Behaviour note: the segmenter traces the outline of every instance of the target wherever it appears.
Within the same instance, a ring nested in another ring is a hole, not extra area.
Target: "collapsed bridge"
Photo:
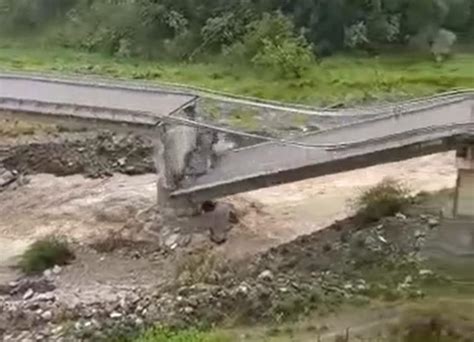
[[[474,216],[474,91],[464,90],[431,97],[377,107],[357,110],[365,115],[348,123],[289,139],[279,139],[241,132],[203,122],[196,117],[197,95],[188,91],[111,82],[5,74],[0,76],[0,116],[20,119],[131,131],[152,136],[156,141],[156,157],[159,170],[158,188],[160,205],[177,210],[191,208],[198,202],[242,192],[339,172],[450,150],[457,150],[459,168],[455,212],[456,216]],[[221,101],[238,101],[260,108],[270,107],[315,116],[357,115],[355,110],[330,111],[222,97]],[[261,143],[237,149],[221,148],[222,134],[237,135],[255,139]]]

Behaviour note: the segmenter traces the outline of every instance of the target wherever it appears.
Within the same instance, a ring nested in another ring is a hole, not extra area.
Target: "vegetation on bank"
[[[461,87],[474,87],[474,59],[468,51],[474,40],[474,0],[413,0],[329,1],[236,0],[228,1],[162,0],[103,1],[95,0],[0,0],[0,69],[88,74],[143,80],[176,82],[244,95],[318,105],[349,105],[354,103],[403,98],[439,92]]]
[[[26,275],[31,275],[40,273],[55,266],[62,266],[68,264],[75,257],[69,245],[65,240],[53,237],[48,237],[36,241],[22,254],[18,266]]]
[[[401,316],[400,322],[389,329],[392,336],[397,337],[403,342],[453,342],[470,341],[474,335],[474,305],[472,301],[466,300],[442,300],[429,303],[411,305]]]
[[[459,342],[470,341],[474,333],[474,305],[472,301],[451,299],[445,299],[413,304],[402,305],[395,310],[400,310],[398,322],[381,323],[380,327],[375,326],[356,333],[355,327],[330,338],[324,338],[328,332],[318,332],[318,328],[313,323],[321,323],[314,318],[307,318],[307,322],[301,322],[290,327],[282,326],[267,329],[258,334],[246,328],[232,329],[225,332],[206,332],[193,329],[183,330],[173,330],[160,327],[151,329],[134,339],[125,340],[131,342],[234,342],[240,341],[255,342],[259,341],[276,342],[305,341],[328,341],[345,342],[360,341],[363,335],[374,336],[368,340],[376,342]]]
[[[29,0],[0,0],[0,33],[6,35],[33,35],[55,45],[125,57],[137,56],[153,59],[167,59],[187,61],[201,60],[213,56],[224,56],[228,62],[266,66],[278,71],[280,66],[292,76],[302,76],[298,71],[313,57],[319,58],[342,50],[363,50],[373,54],[393,47],[417,45],[441,58],[448,54],[456,41],[474,42],[474,0],[373,0],[363,1],[341,0],[297,0],[293,1],[275,0],[209,0],[204,2],[197,0]]]
[[[404,54],[370,57],[358,55],[341,55],[325,58],[319,63],[313,63],[300,79],[285,79],[278,75],[261,69],[255,70],[246,67],[234,66],[219,62],[213,63],[191,63],[150,61],[139,58],[122,58],[39,45],[34,41],[30,43],[7,40],[0,40],[0,69],[21,71],[50,72],[70,74],[93,75],[125,79],[144,80],[152,82],[175,82],[243,95],[253,96],[261,98],[325,106],[330,105],[350,105],[356,103],[399,99],[431,94],[461,87],[474,87],[474,57],[469,54],[460,54],[442,63],[438,63],[422,55]]]
[[[357,103],[399,99],[436,93],[462,87],[474,87],[474,57],[468,51],[474,40],[474,0],[378,0],[360,1],[338,0],[291,1],[275,0],[209,0],[129,0],[0,0],[0,69],[103,76],[157,82],[174,82],[255,97],[325,106],[347,106]],[[394,339],[401,342],[444,341],[439,337],[450,334],[445,341],[454,342],[465,340],[474,329],[472,317],[425,309],[406,316],[401,325],[392,329]],[[361,194],[356,204],[360,214],[370,221],[393,215],[403,209],[408,200],[406,189],[396,183],[386,182]],[[19,266],[27,274],[39,273],[56,265],[66,264],[74,257],[67,244],[60,240],[46,239],[34,243],[22,257]],[[233,342],[227,335],[190,329],[179,331],[159,327],[146,331],[132,342]],[[182,264],[180,280],[186,283],[201,280],[217,266],[213,259],[199,256]],[[405,268],[394,261],[387,269],[374,267],[371,271],[386,279],[404,277]],[[301,303],[305,304],[305,297],[295,297],[276,306],[278,310],[301,314]],[[103,249],[115,249],[116,240],[110,245],[102,245]],[[329,243],[324,249],[330,254],[333,247]],[[392,296],[392,288],[386,287],[384,291]],[[339,341],[350,342],[343,335]]]
[[[233,342],[230,338],[221,334],[209,332],[203,332],[198,330],[192,329],[177,331],[161,327],[157,327],[149,330],[139,337],[133,340],[133,342]]]
[[[354,206],[359,217],[368,222],[376,221],[384,217],[393,216],[401,212],[409,206],[410,202],[410,192],[408,188],[399,181],[387,178],[374,186],[361,192],[354,202]]]

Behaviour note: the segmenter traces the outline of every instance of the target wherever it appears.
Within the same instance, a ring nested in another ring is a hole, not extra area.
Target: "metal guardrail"
[[[62,118],[72,118],[88,120],[112,122],[119,124],[130,124],[148,126],[153,129],[161,117],[148,113],[127,110],[113,109],[104,107],[83,105],[79,106],[66,103],[56,103],[12,98],[4,97],[0,97],[0,109],[5,111],[30,113]]]
[[[327,108],[320,108],[308,105],[295,103],[287,103],[279,101],[263,99],[256,97],[240,95],[198,86],[194,86],[186,84],[162,81],[140,81],[125,79],[91,75],[69,74],[49,72],[48,73],[28,72],[23,72],[0,69],[0,78],[6,77],[11,78],[38,80],[51,80],[77,82],[87,82],[92,85],[91,81],[100,84],[116,85],[119,84],[123,87],[127,87],[141,89],[159,90],[166,87],[170,91],[175,90],[206,98],[207,97],[216,96],[230,100],[237,100],[253,102],[256,104],[279,106],[295,109],[318,111],[326,111],[330,112],[334,111]]]
[[[115,123],[145,126],[153,130],[158,123],[162,123],[188,126],[215,131],[232,135],[261,140],[263,142],[274,143],[302,148],[322,148],[334,150],[335,149],[348,148],[349,146],[362,143],[363,141],[348,141],[330,144],[313,144],[292,140],[280,139],[238,131],[188,119],[174,116],[161,116],[149,112],[113,109],[104,107],[68,104],[69,103],[60,103],[0,97],[0,109],[20,112],[19,111],[49,115],[65,118],[70,117],[80,119],[111,122]],[[419,105],[404,108],[398,107],[394,110],[376,113],[373,118],[357,121],[349,124],[337,126],[329,129],[318,132],[312,132],[302,136],[322,134],[335,130],[369,124],[373,122],[413,114],[420,111],[456,103],[459,103],[474,97],[474,93],[469,92],[465,92],[466,95],[462,96],[455,94],[446,95],[442,100],[436,101],[420,101]],[[364,141],[371,141],[369,138]]]
[[[36,81],[48,83],[61,84],[76,86],[86,86],[92,88],[100,88],[116,90],[123,90],[145,92],[155,93],[167,95],[168,94],[188,96],[195,96],[187,92],[180,91],[180,92],[169,89],[167,89],[152,87],[146,84],[131,84],[120,82],[112,82],[105,79],[74,78],[60,77],[49,77],[31,74],[4,74],[0,73],[0,79],[11,80],[17,80]]]
[[[350,147],[362,147],[368,143],[393,144],[391,146],[376,149],[377,153],[394,147],[394,139],[397,143],[396,148],[408,147],[421,144],[426,144],[428,150],[433,151],[429,147],[432,142],[441,142],[446,145],[446,139],[451,138],[457,138],[465,136],[466,134],[470,137],[474,138],[474,124],[468,123],[467,124],[434,126],[427,129],[417,129],[406,133],[408,134],[398,134],[369,141],[361,141]],[[245,182],[251,179],[261,178],[273,175],[280,175],[283,169],[271,171],[261,171],[251,174],[236,176],[226,179],[216,180],[212,182],[190,186],[174,191],[170,196],[177,198],[190,195],[205,198],[204,193],[212,192],[214,188],[221,188],[232,184]],[[348,158],[354,157],[356,158],[362,154],[359,152],[352,155],[340,156],[329,161],[332,163],[344,162]],[[428,138],[416,139],[412,139],[420,136],[420,134],[427,134]],[[226,191],[225,196],[239,191],[233,191],[229,193]],[[402,139],[406,140],[404,144],[398,144]],[[329,163],[326,160],[324,164]]]
[[[407,138],[423,134],[429,134],[447,131],[451,131],[453,135],[458,134],[472,134],[474,138],[474,122],[468,122],[464,123],[457,123],[445,125],[436,125],[419,128],[414,129],[387,135],[380,137],[367,139],[351,142],[330,148],[327,150],[334,151],[345,149],[361,147],[367,145],[375,143],[382,143],[387,142],[391,140],[398,140],[400,141]]]
[[[467,103],[467,107],[460,105],[461,110],[468,108],[472,111],[466,122],[455,122],[460,120],[455,117],[445,121],[451,123],[440,125],[432,125],[428,121],[426,126],[373,138],[370,137],[352,141],[348,140],[335,143],[307,143],[303,140],[291,140],[277,139],[243,132],[225,128],[176,116],[154,114],[150,112],[108,108],[104,107],[51,102],[16,98],[0,97],[0,110],[37,114],[57,118],[67,118],[111,122],[115,124],[135,125],[153,130],[161,123],[173,125],[182,125],[262,140],[270,143],[293,146],[297,148],[323,149],[336,152],[352,148],[363,148],[367,145],[381,144],[376,148],[383,150],[381,145],[388,144],[385,149],[400,145],[416,142],[421,143],[430,141],[434,139],[441,139],[463,135],[474,136],[474,90],[465,89],[446,93],[372,108],[363,109],[362,112],[373,114],[371,118],[336,127],[318,132],[309,133],[301,137],[324,135],[333,131],[366,126],[370,134],[370,125],[378,121],[396,119],[432,109],[437,109],[455,104]],[[68,80],[61,80],[47,79],[43,81],[68,84],[77,84],[95,87],[111,87],[115,89],[125,89],[139,91],[166,93],[166,91],[149,88],[140,88],[121,85],[93,84]],[[177,196],[191,192],[204,190],[213,186],[237,181],[234,178],[220,183],[196,186],[178,191],[172,195]],[[257,103],[248,104],[272,108],[276,105]],[[333,116],[350,113],[344,110],[331,112]],[[21,76],[20,79],[41,80],[32,76]],[[290,109],[296,112],[300,110],[293,107],[279,107],[280,110]],[[7,76],[3,79],[15,78],[19,76]],[[452,113],[456,113],[456,109],[450,108]],[[235,101],[231,99],[223,99],[227,101]],[[353,109],[353,113],[360,109]],[[464,115],[462,120],[467,120]],[[260,176],[256,174],[251,177]]]
[[[399,107],[408,107],[413,106],[419,103],[436,102],[442,102],[447,99],[457,97],[468,97],[474,95],[474,89],[457,89],[453,90],[432,95],[394,102],[389,102],[382,104],[371,105],[365,106],[356,106],[346,109],[349,110],[354,109],[364,111],[384,111],[390,108]]]
[[[235,103],[244,102],[248,105],[266,108],[272,108],[284,111],[285,110],[310,115],[333,116],[344,114],[346,115],[351,114],[355,115],[362,114],[379,114],[383,112],[393,111],[395,107],[413,107],[420,103],[444,101],[445,98],[468,96],[474,94],[474,89],[458,89],[429,96],[392,103],[368,106],[354,106],[350,108],[338,109],[334,109],[326,107],[317,107],[308,105],[261,99],[255,97],[238,95],[226,92],[213,90],[208,88],[170,82],[161,82],[133,81],[121,79],[92,76],[67,75],[54,73],[25,73],[0,70],[0,78],[35,80],[60,83],[88,85],[88,86],[109,87],[116,89],[125,89],[142,91],[193,95],[205,98],[213,98],[221,101]]]

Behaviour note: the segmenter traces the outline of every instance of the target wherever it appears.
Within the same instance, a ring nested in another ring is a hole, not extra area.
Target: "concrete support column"
[[[155,159],[158,172],[158,203],[160,211],[165,215],[180,216],[188,216],[196,214],[200,209],[199,203],[194,203],[190,198],[176,199],[171,198],[170,194],[178,189],[185,184],[191,184],[195,178],[206,173],[212,166],[212,161],[215,159],[213,147],[216,141],[217,137],[216,133],[194,127],[163,124],[159,127],[158,138],[156,141]],[[194,108],[189,108],[183,113],[189,118],[194,119]]]
[[[474,144],[459,148],[456,155],[456,160],[458,171],[458,175],[455,194],[454,213],[454,217],[457,218],[469,219],[474,221]]]
[[[474,251],[474,144],[467,143],[465,146],[458,148],[456,155],[456,163],[458,170],[457,184],[456,185],[453,210],[453,217],[444,217],[439,226],[430,236],[423,247],[423,255],[429,258],[436,263],[439,262],[444,266],[450,265],[454,267],[461,266],[467,270],[473,265]]]

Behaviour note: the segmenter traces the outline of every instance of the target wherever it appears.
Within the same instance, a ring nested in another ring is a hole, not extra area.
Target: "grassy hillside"
[[[233,67],[220,62],[194,64],[155,62],[137,59],[122,59],[70,50],[19,46],[8,42],[0,43],[0,69],[42,72],[56,72],[68,74],[86,74],[137,80],[178,82],[236,94],[253,96],[262,98],[316,105],[348,105],[356,103],[399,99],[435,93],[462,87],[474,87],[474,56],[470,54],[460,54],[443,63],[436,63],[426,56],[412,55],[394,55],[374,57],[340,55],[325,59],[313,65],[309,71],[300,79],[283,79],[257,69]]]

